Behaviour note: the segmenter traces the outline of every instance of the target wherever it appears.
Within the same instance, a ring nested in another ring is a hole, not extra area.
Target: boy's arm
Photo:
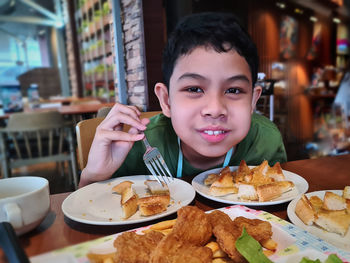
[[[140,112],[135,106],[128,106],[116,103],[109,113],[97,128],[94,139],[91,146],[86,167],[82,171],[79,187],[82,187],[93,182],[109,179],[112,175],[121,165],[124,161],[128,153],[132,147],[135,141],[142,140],[145,134],[138,132],[146,130],[146,126],[149,122],[149,119],[139,120]],[[132,126],[128,132],[123,132],[123,125],[126,124]]]

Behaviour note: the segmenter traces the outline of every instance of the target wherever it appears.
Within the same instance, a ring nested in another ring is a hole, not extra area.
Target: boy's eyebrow
[[[186,73],[182,75],[178,78],[178,81],[184,79],[188,78],[199,79],[203,80],[207,79],[203,76],[199,74],[195,73]]]
[[[207,79],[203,76],[199,74],[195,73],[186,73],[182,75],[177,79],[180,80],[187,78],[191,78],[196,79],[205,80]],[[240,75],[237,75],[230,77],[225,81],[227,82],[231,82],[240,80],[245,81],[249,83],[251,83],[250,82],[249,78],[246,75],[242,74],[238,74]]]
[[[245,81],[249,83],[250,83],[250,82],[249,78],[245,75],[243,74],[239,74],[241,75],[236,75],[231,77],[227,79],[227,82],[230,82],[240,80]]]

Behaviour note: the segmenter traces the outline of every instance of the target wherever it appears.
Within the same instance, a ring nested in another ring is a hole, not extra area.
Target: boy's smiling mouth
[[[206,128],[198,130],[202,138],[211,143],[217,143],[225,139],[229,131],[229,130],[218,127],[214,127],[216,128]]]

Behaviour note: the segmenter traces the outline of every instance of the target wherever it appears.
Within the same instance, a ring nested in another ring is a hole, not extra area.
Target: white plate
[[[263,202],[242,200],[239,198],[237,194],[231,194],[224,196],[219,197],[210,195],[209,191],[209,187],[204,184],[204,181],[209,173],[219,173],[223,168],[217,168],[215,169],[209,170],[199,174],[192,181],[192,185],[197,192],[203,196],[209,199],[220,202],[230,204],[235,204],[257,206],[262,206],[273,205],[282,203],[290,201],[295,198],[300,194],[305,193],[308,189],[308,184],[306,180],[300,176],[294,173],[284,170],[283,170],[286,180],[294,182],[295,187],[290,191],[281,195],[281,196],[270,201]],[[235,170],[239,167],[235,166],[230,167],[231,171]],[[252,165],[248,167],[253,167]]]
[[[91,184],[76,191],[69,195],[62,203],[62,210],[65,216],[75,221],[89,224],[100,225],[114,225],[139,223],[152,220],[163,217],[176,212],[181,207],[189,204],[195,198],[195,192],[192,186],[188,183],[182,180],[176,179],[169,185],[170,197],[171,195],[170,205],[165,212],[156,215],[145,217],[140,215],[139,211],[129,218],[124,220],[122,217],[123,213],[120,203],[121,196],[115,193],[112,193],[112,188],[120,182],[128,180],[134,183],[132,187],[140,197],[146,196],[147,188],[143,181],[152,179],[152,176],[140,175],[138,176],[133,176],[121,177]]]
[[[296,204],[300,198],[297,198],[290,203],[287,208],[287,213],[289,218],[292,223],[298,226],[320,238],[321,238],[337,247],[350,252],[350,232],[349,230],[343,238],[340,235],[326,231],[314,225],[309,226],[304,224],[299,217],[295,214],[295,210]],[[306,195],[308,198],[312,196],[317,196],[323,200],[326,191],[318,191],[314,192],[308,193]],[[342,190],[326,190],[332,192],[342,196]]]

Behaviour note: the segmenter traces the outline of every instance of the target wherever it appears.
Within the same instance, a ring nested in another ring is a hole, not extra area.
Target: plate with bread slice
[[[288,205],[287,212],[289,218],[291,222],[318,237],[321,238],[337,247],[350,252],[350,186],[345,186],[343,190],[329,190],[312,192],[300,195],[299,197],[295,199]]]
[[[94,183],[79,189],[68,196],[62,203],[62,210],[65,216],[75,221],[88,224],[101,225],[110,225],[131,224],[149,221],[166,216],[175,212],[182,207],[191,203],[195,196],[195,192],[192,186],[188,183],[182,180],[176,179],[167,185],[162,185],[155,181],[151,175],[139,175],[133,176],[121,177]]]
[[[309,190],[307,180],[296,174],[282,169],[279,162],[270,167],[266,160],[262,162],[259,166],[248,166],[243,159],[239,166],[234,166],[214,169],[198,174],[192,181],[192,185],[199,194],[209,199],[220,202],[230,204],[235,204],[257,206],[262,206],[273,205],[288,202]]]

